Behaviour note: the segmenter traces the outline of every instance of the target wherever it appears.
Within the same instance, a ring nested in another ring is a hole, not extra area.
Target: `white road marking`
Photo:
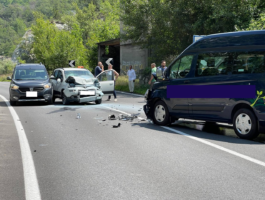
[[[127,113],[123,111],[117,110],[119,109],[114,109],[110,107],[101,105],[101,106],[114,111],[122,113],[126,115],[127,115],[131,116],[132,114]],[[139,117],[137,117],[138,119],[142,120],[145,118]]]
[[[4,96],[0,95],[0,96],[5,102],[8,107],[11,114],[13,118],[17,131],[18,134],[21,151],[23,168],[24,175],[25,193],[26,200],[41,200],[41,197],[38,182],[35,168],[34,163],[31,152],[27,137],[25,133],[24,129],[16,112],[9,102]]]
[[[207,141],[202,139],[185,133],[181,131],[176,130],[169,127],[161,126],[163,128],[176,133],[180,134],[189,138],[197,141],[215,148],[233,155],[249,161],[262,166],[265,167],[265,162],[263,162],[261,161],[250,157],[237,152],[223,147]],[[110,108],[111,107],[103,106],[103,107],[122,113],[127,115],[131,115],[130,114],[119,110]],[[139,117],[138,117],[140,119],[144,119]]]

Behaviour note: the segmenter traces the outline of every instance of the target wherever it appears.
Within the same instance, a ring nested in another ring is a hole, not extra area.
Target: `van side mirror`
[[[11,80],[11,77],[9,76],[8,75],[7,80]]]
[[[163,73],[161,68],[157,68],[156,70],[156,74],[157,80],[163,80]]]

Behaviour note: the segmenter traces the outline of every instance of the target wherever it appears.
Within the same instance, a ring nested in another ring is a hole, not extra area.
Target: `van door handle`
[[[184,83],[191,83],[189,82],[191,81],[188,80],[184,81]]]

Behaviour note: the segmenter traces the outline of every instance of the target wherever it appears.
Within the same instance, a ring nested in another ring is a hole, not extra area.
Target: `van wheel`
[[[165,126],[163,125],[167,125],[169,124],[169,120],[170,120],[169,114],[167,106],[164,102],[160,100],[156,103],[155,104],[155,105],[152,110],[153,110],[153,120],[155,124]]]
[[[235,113],[235,114],[233,118],[233,124],[234,130],[238,137],[242,138],[243,139],[252,139],[256,138],[259,134],[258,131],[257,120],[254,114],[251,110],[244,108],[240,109]]]

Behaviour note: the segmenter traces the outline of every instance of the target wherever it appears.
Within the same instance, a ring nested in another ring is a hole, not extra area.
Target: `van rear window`
[[[250,51],[248,52],[229,52],[231,53],[226,52],[212,53],[199,54],[196,67],[196,76],[212,76],[221,75],[238,74],[265,73],[265,58],[264,60],[265,51]]]

